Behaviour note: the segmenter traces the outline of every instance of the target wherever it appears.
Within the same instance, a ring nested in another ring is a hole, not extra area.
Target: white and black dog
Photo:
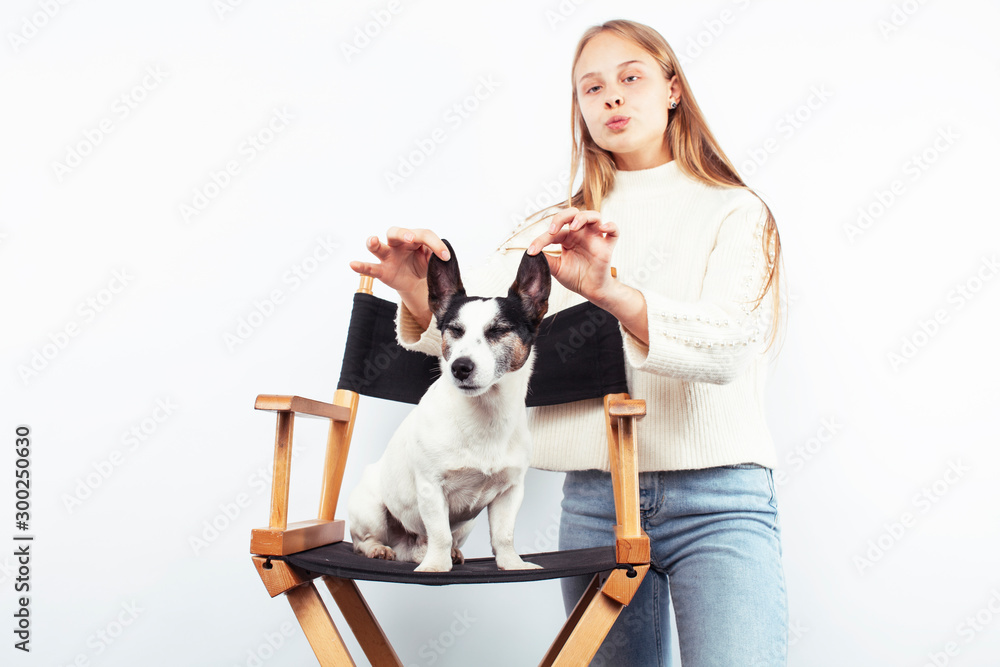
[[[417,571],[450,571],[454,563],[464,562],[460,549],[472,528],[475,517],[487,506],[492,549],[499,569],[527,569],[539,566],[523,561],[513,547],[514,522],[523,498],[523,484],[532,449],[524,402],[534,359],[533,343],[548,306],[552,278],[544,255],[523,256],[515,279],[506,297],[487,298],[466,296],[454,251],[446,240],[451,256],[447,263],[431,255],[427,271],[428,301],[442,335],[441,375],[429,388],[416,407],[400,424],[379,461],[366,467],[349,500],[350,530],[355,551],[368,557],[418,562]]]

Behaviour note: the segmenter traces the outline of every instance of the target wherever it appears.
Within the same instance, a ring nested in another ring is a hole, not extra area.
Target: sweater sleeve
[[[648,286],[639,289],[646,300],[649,341],[648,346],[622,327],[626,359],[635,369],[689,381],[725,384],[740,376],[759,352],[763,342],[761,327],[768,310],[766,297],[756,309],[752,303],[766,280],[767,268],[761,243],[767,211],[758,197],[752,199],[727,213],[720,226],[715,244],[709,256],[699,301],[691,302],[670,298]]]
[[[432,313],[431,322],[425,331],[406,307],[401,302],[397,310],[395,323],[396,327],[397,340],[404,349],[421,352],[433,356],[441,356],[441,335],[437,325],[436,318]]]

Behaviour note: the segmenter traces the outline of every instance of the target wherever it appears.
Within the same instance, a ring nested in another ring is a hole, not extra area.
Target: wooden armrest
[[[342,540],[344,536],[344,521],[334,519],[359,395],[345,390],[338,390],[332,404],[308,399],[297,396],[258,395],[254,405],[257,410],[276,411],[275,452],[272,480],[270,521],[267,528],[253,529],[251,536],[251,551],[258,555],[283,555]],[[323,473],[319,515],[316,520],[302,521],[289,525],[287,520],[293,432],[296,413],[331,419]]]
[[[614,488],[617,523],[615,527],[616,557],[619,563],[648,564],[650,557],[649,541],[640,524],[637,447],[635,421],[646,414],[646,402],[641,399],[632,399],[626,394],[613,394],[605,397],[606,419],[607,423],[610,466]]]
[[[640,399],[611,399],[608,403],[608,408],[609,416],[614,417],[641,417],[646,415],[646,405],[644,400]]]
[[[285,555],[342,541],[345,534],[345,522],[341,520],[323,520],[317,519],[286,524],[284,529],[260,528],[252,529],[250,551],[256,555]]]
[[[348,422],[351,417],[351,410],[345,407],[296,396],[268,395],[257,395],[254,409],[283,412],[293,412],[305,415],[330,419],[334,421]]]

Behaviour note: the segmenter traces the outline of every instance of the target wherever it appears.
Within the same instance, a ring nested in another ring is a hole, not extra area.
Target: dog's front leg
[[[451,549],[453,540],[450,525],[449,506],[440,481],[435,482],[427,479],[418,473],[416,477],[417,499],[418,508],[427,536],[427,551],[416,570],[422,572],[446,572],[452,569]]]
[[[513,538],[515,519],[523,499],[523,484],[515,483],[493,500],[488,507],[488,514],[492,549],[495,555],[498,568],[502,570],[523,569],[541,569],[539,565],[523,561],[514,549]]]

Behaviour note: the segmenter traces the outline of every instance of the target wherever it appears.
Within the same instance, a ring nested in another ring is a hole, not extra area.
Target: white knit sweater
[[[774,468],[776,457],[772,438],[766,423],[763,402],[767,363],[762,351],[770,315],[770,294],[752,311],[752,301],[765,281],[767,264],[760,244],[767,212],[758,198],[744,189],[707,186],[685,175],[674,160],[650,169],[617,172],[615,185],[602,205],[602,219],[617,224],[620,236],[611,261],[620,281],[641,291],[647,304],[649,347],[623,329],[630,395],[645,400],[648,414],[637,422],[639,471],[692,469],[751,462]],[[610,469],[602,402],[594,399],[557,406],[529,408],[529,422],[534,440],[532,467],[550,470]],[[525,247],[549,224],[547,218],[524,226],[483,264],[460,264],[467,293],[479,296],[503,296],[512,282]],[[436,321],[424,332],[405,307],[400,307],[396,322],[398,339],[404,347],[439,356],[442,351]],[[548,315],[580,303],[585,299],[553,281]]]

